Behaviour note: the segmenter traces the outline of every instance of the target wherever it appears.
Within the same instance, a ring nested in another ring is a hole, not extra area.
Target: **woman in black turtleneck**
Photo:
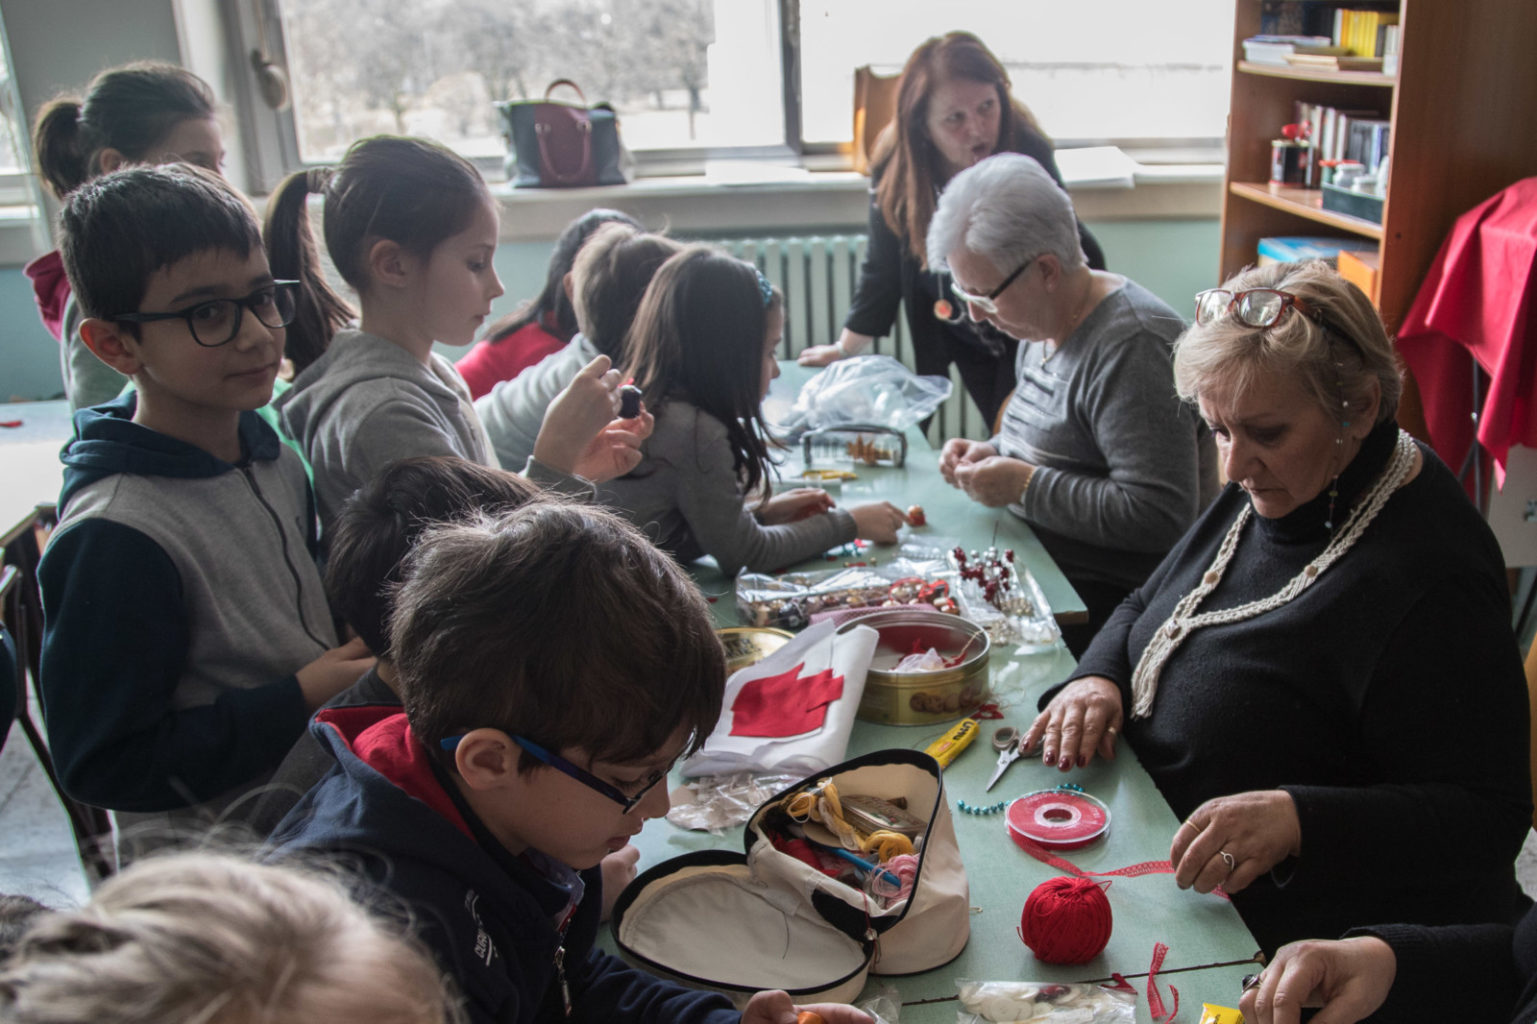
[[[1431,451],[1402,434],[1393,419],[1401,387],[1392,345],[1366,297],[1320,262],[1253,268],[1197,299],[1197,322],[1176,346],[1175,377],[1181,395],[1197,404],[1216,437],[1228,486],[1146,582],[1114,613],[1066,684],[1049,693],[1026,741],[1063,770],[1112,753],[1123,733],[1182,823],[1171,841],[1176,883],[1205,892],[1221,885],[1266,951],[1297,938],[1336,935],[1361,922],[1511,923],[1525,907],[1512,867],[1531,821],[1527,700],[1499,547],[1453,476]]]

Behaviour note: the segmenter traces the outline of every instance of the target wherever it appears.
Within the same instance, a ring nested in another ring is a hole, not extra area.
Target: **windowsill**
[[[867,222],[869,178],[853,171],[817,171],[756,161],[716,161],[707,166],[705,174],[639,178],[629,184],[581,189],[515,189],[503,182],[492,185],[503,210],[502,241],[543,241],[554,237],[572,219],[595,206],[619,207],[649,225],[666,225],[674,234],[737,235],[746,233],[809,230],[862,230]],[[1224,173],[1221,163],[1155,164],[1135,161],[1112,146],[1057,151],[1057,159],[1080,217],[1086,221],[1218,218]]]

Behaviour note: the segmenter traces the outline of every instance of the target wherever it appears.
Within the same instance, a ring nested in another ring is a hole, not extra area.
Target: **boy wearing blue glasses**
[[[334,754],[338,766],[300,803],[277,831],[283,853],[339,852],[406,903],[421,936],[465,995],[469,1019],[476,1022],[586,1021],[793,1024],[796,1009],[784,992],[759,993],[739,1015],[726,999],[655,978],[593,948],[601,899],[600,861],[669,809],[666,778],[673,761],[699,747],[719,717],[725,678],[723,655],[702,596],[680,568],[623,519],[599,509],[543,498],[502,516],[436,527],[418,541],[395,596],[389,633],[405,714],[369,707],[323,710],[312,730]],[[848,1007],[817,1007],[828,1024],[869,1024],[868,1016]]]
[[[255,218],[247,202],[216,175],[183,165],[135,168],[98,178],[70,195],[61,214],[61,256],[82,311],[81,337],[99,358],[135,381],[135,389],[116,401],[76,413],[76,435],[60,455],[66,467],[59,522],[39,571],[46,615],[40,681],[52,751],[65,787],[77,799],[119,812],[120,853],[138,853],[131,828],[150,846],[205,827],[273,770],[305,726],[309,712],[355,680],[368,665],[362,643],[338,646],[315,563],[313,504],[300,460],[253,411],[268,402],[294,307],[292,290],[270,274]]]

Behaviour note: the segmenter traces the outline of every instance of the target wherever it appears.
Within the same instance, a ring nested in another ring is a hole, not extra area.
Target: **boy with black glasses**
[[[703,596],[677,565],[625,520],[593,507],[544,498],[502,516],[437,527],[425,534],[411,553],[390,617],[390,641],[405,712],[365,707],[322,710],[312,730],[334,754],[338,766],[297,806],[277,832],[283,854],[341,853],[405,902],[420,935],[460,986],[472,1022],[682,1022],[686,1024],[794,1024],[797,1010],[784,992],[759,993],[739,1015],[724,997],[681,987],[632,968],[594,948],[601,898],[599,862],[669,808],[666,778],[674,760],[698,748],[719,717],[725,682],[724,659]],[[868,1016],[847,1006],[816,1007],[827,1024],[869,1024]]]
[[[294,309],[292,284],[273,280],[251,206],[218,176],[191,166],[132,168],[93,180],[69,195],[61,215],[61,256],[85,318],[79,330],[93,354],[134,381],[135,389],[113,402],[76,413],[76,434],[61,454],[66,469],[58,526],[39,571],[46,615],[40,681],[52,751],[65,787],[77,799],[117,811],[120,853],[129,856],[231,816],[230,805],[265,779],[300,735],[312,710],[357,679],[369,663],[361,641],[338,646],[316,565],[313,502],[302,463],[253,411],[268,403]]]

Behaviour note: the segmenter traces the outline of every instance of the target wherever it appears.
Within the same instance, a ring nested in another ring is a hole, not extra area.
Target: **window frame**
[[[290,66],[278,0],[223,0],[230,32],[230,58],[241,73],[236,76],[239,105],[253,114],[239,120],[250,177],[247,190],[262,194],[272,191],[285,175],[321,164],[302,161],[293,106],[271,111],[257,92],[250,68],[259,37],[254,11],[258,8],[265,23],[270,58],[286,71]],[[801,137],[803,124],[800,73],[800,0],[772,0],[777,7],[784,138],[777,144],[750,146],[715,146],[633,150],[636,178],[704,175],[708,163],[715,160],[791,162],[816,170],[852,170],[853,163],[852,142],[808,142]],[[1223,136],[1189,138],[1159,137],[1114,138],[1058,137],[1053,141],[1058,149],[1113,145],[1140,153],[1145,162],[1158,163],[1160,151],[1168,151],[1173,161],[1192,151],[1220,155],[1225,147]],[[471,162],[494,184],[504,180],[501,157],[471,157]]]

